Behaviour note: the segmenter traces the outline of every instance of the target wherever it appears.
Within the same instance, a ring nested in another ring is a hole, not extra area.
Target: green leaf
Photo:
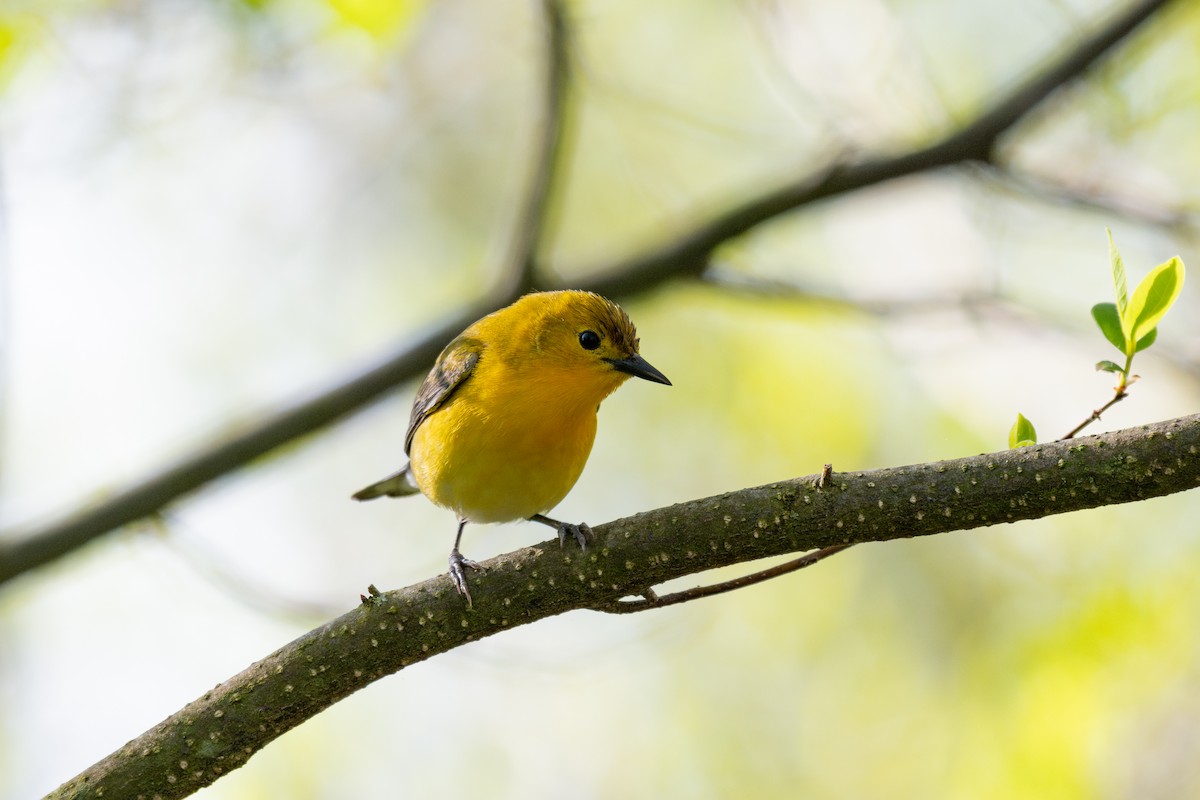
[[[1022,414],[1018,413],[1017,419],[1010,430],[1008,440],[1010,449],[1020,447],[1036,444],[1036,432],[1032,423],[1026,418]]]
[[[1184,264],[1177,256],[1156,267],[1138,285],[1122,318],[1123,328],[1127,342],[1135,342],[1156,327],[1178,296],[1182,287],[1184,278]]]
[[[1116,299],[1116,306],[1120,318],[1124,317],[1127,305],[1127,280],[1122,258],[1116,246],[1110,229],[1106,228],[1109,245],[1109,254]],[[1120,349],[1124,350],[1124,345],[1117,345]]]
[[[1125,372],[1123,368],[1114,362],[1106,360],[1102,360],[1095,365],[1096,370],[1114,373],[1120,373]]]
[[[1135,352],[1139,352],[1151,346],[1155,342],[1157,334],[1157,327],[1153,328],[1136,342]]]
[[[1099,303],[1092,307],[1091,312],[1093,317],[1105,338],[1124,354],[1126,342],[1117,306],[1112,303]]]

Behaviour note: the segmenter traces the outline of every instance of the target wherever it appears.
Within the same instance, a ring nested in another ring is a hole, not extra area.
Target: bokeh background
[[[540,126],[546,33],[538,3],[399,0],[6,0],[0,7],[0,168],[2,260],[0,537],[21,534],[372,365],[488,293],[501,279]],[[382,680],[289,733],[198,796],[206,798],[482,797],[1165,798],[1200,796],[1200,495],[1188,495],[920,541],[865,545],[802,573],[720,598],[630,617],[577,612],[475,643]],[[674,380],[671,388],[632,382],[605,403],[592,462],[555,516],[596,523],[661,505],[819,470],[890,466],[1001,449],[1018,410],[1052,440],[1109,397],[1112,380],[1091,367],[1113,353],[1089,320],[1090,305],[1112,298],[1104,228],[1111,227],[1134,281],[1172,254],[1200,266],[1200,6],[1177,1],[1004,138],[995,164],[939,170],[801,208],[726,244],[702,276],[670,281],[620,299],[640,329],[645,356]],[[540,255],[546,283],[571,282],[681,235],[717,212],[842,159],[903,153],[954,129],[1128,5],[1090,0],[716,0],[570,1],[573,125]],[[251,662],[354,604],[367,583],[396,588],[444,571],[454,519],[420,499],[357,505],[348,494],[399,466],[413,384],[171,506],[158,521],[135,524],[0,588],[0,797],[44,794]],[[1200,296],[1193,280],[1136,366],[1142,379],[1094,431],[1194,413],[1200,401]],[[543,528],[516,524],[468,529],[464,552],[481,559],[546,538]]]

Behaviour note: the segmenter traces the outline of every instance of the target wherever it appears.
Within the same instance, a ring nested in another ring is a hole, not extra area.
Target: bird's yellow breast
[[[566,496],[581,475],[596,436],[598,403],[619,385],[624,377],[612,371],[553,369],[534,359],[517,364],[489,358],[486,351],[472,375],[440,409],[430,415],[415,432],[410,449],[411,469],[418,486],[430,500],[473,522],[499,522],[528,518],[551,509]]]

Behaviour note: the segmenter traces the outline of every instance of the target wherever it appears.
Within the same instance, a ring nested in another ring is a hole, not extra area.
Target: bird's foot
[[[472,599],[467,584],[464,568],[482,571],[483,567],[476,562],[463,556],[456,547],[451,552],[449,556],[449,576],[458,594],[465,597],[468,609],[473,607]]]
[[[542,514],[536,514],[528,519],[557,529],[560,548],[569,536],[579,543],[581,550],[586,551],[587,540],[594,537],[590,527],[585,523],[574,524],[557,521]]]
[[[578,543],[582,551],[586,551],[587,543],[588,539],[593,538],[593,533],[589,526],[585,523],[574,524],[570,523],[559,523],[557,528],[560,547],[562,547],[569,536],[575,539]]]

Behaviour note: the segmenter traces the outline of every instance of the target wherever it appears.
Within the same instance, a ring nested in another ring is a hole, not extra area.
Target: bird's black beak
[[[646,380],[666,385],[672,385],[669,379],[639,355],[635,355],[628,358],[620,359],[607,359],[614,369]]]

